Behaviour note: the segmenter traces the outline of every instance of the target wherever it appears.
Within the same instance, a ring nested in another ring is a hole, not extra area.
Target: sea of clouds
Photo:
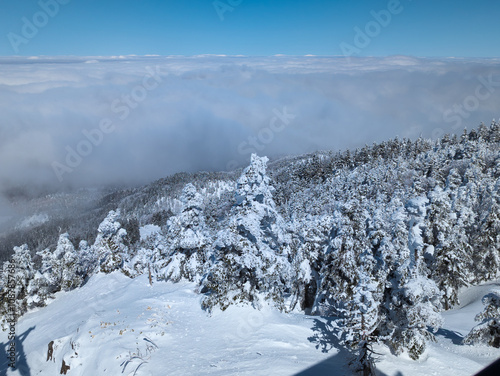
[[[251,151],[272,157],[287,154],[298,154],[318,150],[355,148],[396,137],[414,139],[418,137],[436,138],[445,133],[462,133],[463,129],[476,127],[482,122],[488,124],[500,115],[500,59],[425,59],[399,56],[383,58],[304,57],[180,56],[118,56],[114,57],[0,57],[0,193],[19,186],[48,187],[52,190],[111,184],[143,184],[179,171],[226,170],[248,164]],[[5,200],[0,199],[0,206],[6,211]]]

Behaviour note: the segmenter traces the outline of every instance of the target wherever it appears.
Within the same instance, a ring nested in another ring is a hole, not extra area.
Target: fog
[[[179,171],[224,170],[246,165],[252,152],[272,157],[287,154],[298,154],[318,150],[355,148],[396,137],[414,139],[418,137],[435,138],[445,133],[461,133],[464,127],[472,128],[498,117],[500,98],[500,60],[424,59],[397,56],[388,58],[298,57],[279,56],[264,58],[209,56],[186,57],[122,56],[118,57],[60,58],[0,58],[0,191],[4,194],[17,187],[52,190],[114,184],[143,184]],[[7,215],[6,199],[0,199],[0,217]]]

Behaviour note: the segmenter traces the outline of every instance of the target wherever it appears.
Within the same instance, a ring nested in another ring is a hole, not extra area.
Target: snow
[[[474,325],[478,324],[474,319],[477,314],[484,310],[482,299],[485,295],[497,289],[500,285],[500,281],[496,281],[483,284],[478,286],[474,286],[462,289],[459,297],[461,304],[457,309],[452,310],[442,313],[445,320],[445,326],[451,330],[460,333],[460,335],[465,336]]]
[[[347,368],[345,351],[335,348],[333,337],[320,329],[325,327],[325,319],[296,312],[286,314],[264,305],[260,311],[247,306],[231,306],[223,312],[215,309],[210,316],[200,308],[201,295],[196,293],[197,284],[185,282],[158,282],[150,286],[147,275],[131,280],[118,271],[107,275],[102,273],[95,275],[82,288],[68,292],[59,292],[48,306],[28,313],[20,319],[17,328],[18,346],[21,356],[18,365],[28,364],[31,374],[58,375],[63,361],[71,367],[67,375],[123,375],[130,375],[140,366],[137,375],[328,375],[352,375]],[[499,283],[491,283],[463,290],[460,297],[463,305],[443,314],[446,324],[437,334],[437,343],[431,343],[420,360],[414,362],[405,354],[398,357],[391,355],[385,346],[375,346],[375,352],[382,354],[376,366],[380,375],[441,375],[470,376],[500,356],[500,350],[489,347],[460,345],[459,341],[475,325],[474,316],[482,310],[481,298]],[[54,341],[53,360],[46,361],[49,341]],[[0,339],[5,347],[7,340],[7,332],[1,332]],[[27,373],[9,370],[6,375],[22,375]],[[0,370],[7,366],[2,356]]]
[[[442,313],[444,321],[443,327],[436,334],[437,342],[429,344],[425,353],[418,361],[414,361],[404,354],[398,357],[392,356],[385,347],[379,346],[374,350],[382,355],[383,360],[377,364],[377,369],[387,375],[398,375],[398,371],[403,375],[452,375],[457,376],[474,374],[500,357],[500,350],[492,347],[477,345],[473,346],[460,344],[462,340],[477,323],[474,319],[477,314],[482,311],[484,307],[481,301],[484,295],[499,287],[500,282],[490,282],[482,285],[464,288],[459,295],[461,305],[451,310]]]
[[[198,375],[202,374],[225,375],[291,375],[335,354],[335,350],[323,353],[315,348],[315,344],[308,341],[314,319],[300,313],[282,314],[268,307],[260,311],[247,307],[230,307],[225,311],[215,310],[210,318],[200,307],[200,295],[195,293],[196,284],[183,282],[178,283],[162,282],[150,286],[146,275],[130,280],[118,271],[107,275],[101,273],[96,275],[81,289],[56,294],[56,299],[46,307],[26,314],[18,323],[17,336],[29,333],[18,348],[25,355],[32,374],[59,374],[63,358],[71,368],[68,374],[76,376],[83,375],[120,374],[130,353],[142,353],[147,362],[142,365],[137,375]],[[135,359],[126,367],[124,375],[131,374],[142,361]],[[54,341],[53,361],[46,361],[49,341]],[[146,355],[147,344],[155,343],[154,349]],[[8,336],[2,332],[0,338],[5,345]],[[7,375],[20,375],[19,371],[13,372],[9,370]]]
[[[145,241],[146,240],[150,237],[158,233],[161,233],[161,229],[160,226],[150,224],[140,227],[139,232],[140,230],[140,237],[141,241]]]
[[[112,235],[116,234],[116,232],[120,229],[121,225],[117,220],[120,216],[120,212],[119,210],[117,211],[110,211],[107,216],[101,223],[98,228],[98,233],[102,235],[104,237],[109,237]]]

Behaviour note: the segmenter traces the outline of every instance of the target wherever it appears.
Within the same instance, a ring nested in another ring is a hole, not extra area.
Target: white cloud
[[[471,128],[498,116],[500,85],[481,90],[482,98],[476,105],[471,99],[481,81],[491,75],[494,82],[500,82],[500,68],[497,60],[427,59],[399,56],[384,58],[345,58],[276,56],[265,58],[209,56],[193,57],[132,56],[65,58],[0,58],[0,184],[47,184],[59,188],[61,184],[86,185],[125,182],[143,183],[178,171],[206,169],[225,169],[230,161],[246,163],[250,155],[237,152],[250,138],[262,136],[257,152],[271,156],[286,153],[301,153],[317,149],[342,149],[362,146],[395,137],[424,137]],[[115,129],[103,137],[71,172],[63,172],[62,184],[54,173],[52,162],[66,164],[68,147],[75,150],[86,139],[83,132],[98,129],[103,118],[111,120]],[[263,131],[275,116],[274,110],[282,111],[284,107],[296,117],[277,132]],[[452,106],[465,104],[474,109],[461,114],[459,125]],[[146,67],[158,67],[161,82],[156,86]]]

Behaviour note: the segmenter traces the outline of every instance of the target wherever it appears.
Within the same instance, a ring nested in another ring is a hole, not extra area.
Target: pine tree
[[[41,265],[39,269],[35,271],[34,275],[29,284],[28,289],[29,294],[28,303],[28,307],[37,307],[44,306],[48,299],[52,298],[54,292],[58,291],[57,287],[50,278],[52,255],[51,251],[47,247],[47,249],[37,252],[37,254],[41,259]]]
[[[182,208],[179,215],[171,217],[167,222],[168,229],[166,240],[169,246],[163,251],[164,261],[162,261],[164,278],[176,281],[185,278],[191,281],[199,281],[204,273],[209,259],[208,246],[210,243],[210,238],[203,214],[203,198],[197,191],[194,185],[190,183],[184,187],[181,197]]]
[[[442,319],[440,313],[440,303],[441,293],[435,283],[427,277],[427,272],[423,262],[423,252],[424,246],[422,234],[426,209],[427,198],[419,197],[409,201],[406,206],[408,217],[408,250],[400,253],[400,259],[396,262],[397,268],[390,273],[391,282],[390,295],[386,297],[386,315],[388,322],[383,329],[385,341],[396,355],[406,349],[412,359],[418,359],[425,350],[427,341],[434,340],[434,336],[428,329],[437,330],[442,324]],[[403,256],[408,253],[410,255],[409,259]]]
[[[203,290],[208,292],[202,304],[207,310],[219,305],[223,310],[233,303],[249,303],[257,307],[261,306],[260,299],[261,295],[267,300],[273,301],[278,307],[284,309],[285,305],[284,296],[288,293],[291,268],[288,260],[290,239],[285,229],[284,221],[277,211],[272,196],[273,189],[270,184],[270,180],[266,173],[267,158],[252,154],[251,163],[243,172],[238,181],[235,196],[237,204],[232,208],[224,229],[218,232],[215,243],[216,260],[203,282]]]
[[[299,220],[295,221],[292,225],[294,233],[292,247],[292,265],[294,278],[293,283],[293,299],[289,308],[294,309],[297,302],[302,310],[310,310],[314,309],[318,288],[321,284],[319,271],[324,260],[324,256],[329,245],[330,236],[333,226],[333,218],[329,215],[313,216],[309,215]]]
[[[0,306],[0,313],[2,317],[2,329],[6,330],[8,325],[7,321],[7,317],[14,317],[16,320],[24,314],[28,308],[28,300],[29,296],[28,289],[30,281],[34,275],[34,265],[31,258],[31,252],[26,244],[19,247],[14,247],[14,253],[9,261],[4,262],[3,266],[1,299]],[[13,276],[13,279],[8,277]]]
[[[41,267],[35,272],[33,277],[30,281],[28,289],[29,293],[28,306],[32,307],[45,305],[47,300],[52,297],[55,292],[62,290],[67,291],[80,287],[83,282],[82,278],[78,271],[80,261],[73,245],[69,239],[69,235],[66,233],[60,235],[56,248],[53,253],[48,249],[36,253],[41,259]]]
[[[98,260],[97,271],[106,273],[110,273],[123,267],[128,260],[128,247],[124,244],[124,240],[127,234],[125,228],[124,230],[118,220],[120,217],[120,210],[115,211],[110,211],[107,216],[99,226],[97,236],[93,248]]]
[[[394,256],[396,253],[395,246],[392,241],[390,224],[391,216],[391,207],[392,203],[381,202],[375,204],[375,208],[368,207],[369,215],[366,222],[367,230],[367,236],[370,248],[370,254],[375,263],[371,271],[372,275],[378,282],[378,291],[383,292],[385,288],[384,286],[391,269],[394,267]],[[387,207],[384,209],[381,207]]]
[[[410,252],[409,265],[409,269],[413,274],[415,276],[422,274],[427,274],[426,266],[423,259],[424,241],[422,236],[425,229],[425,220],[427,212],[426,204],[428,203],[428,199],[424,196],[420,196],[407,201],[406,208],[410,217],[409,221],[408,248]]]
[[[458,296],[458,292],[460,288],[467,285],[469,277],[471,248],[467,241],[467,237],[464,233],[464,227],[466,220],[462,214],[459,227],[459,219],[457,213],[454,209],[460,210],[457,200],[458,188],[453,189],[449,187],[443,190],[438,185],[429,195],[430,199],[428,224],[427,229],[427,238],[433,245],[435,250],[429,266],[439,289],[443,292],[442,302],[445,310],[451,309],[453,305],[459,304]]]
[[[350,348],[354,355],[354,359],[350,363],[354,370],[358,372],[362,372],[365,376],[375,375],[375,371],[372,346],[374,343],[378,342],[378,338],[375,332],[379,324],[379,308],[382,296],[380,292],[379,285],[373,277],[376,266],[376,262],[368,249],[360,255],[358,271],[358,284],[354,287],[352,298],[344,305],[339,310],[342,316],[341,325],[341,335],[343,342]]]
[[[433,335],[428,328],[431,328],[434,332],[442,325],[443,321],[439,311],[441,293],[434,282],[429,279],[422,276],[418,276],[411,279],[403,284],[400,297],[401,301],[400,309],[398,313],[400,316],[397,322],[399,327],[391,341],[391,344],[396,344],[396,354],[402,348],[407,349],[411,358],[415,360],[419,358],[425,350],[427,341],[431,340],[435,340]]]
[[[152,280],[161,280],[165,278],[161,271],[164,265],[164,260],[160,253],[159,249],[155,247],[146,247],[148,248],[141,247],[130,261],[131,269],[131,275],[135,277],[146,273],[151,276]]]
[[[321,279],[321,285],[319,291],[321,300],[315,304],[322,305],[327,309],[317,311],[317,313],[326,314],[335,314],[336,306],[341,305],[352,299],[354,292],[354,287],[358,285],[359,281],[359,277],[357,271],[360,254],[364,251],[371,248],[367,234],[366,222],[368,217],[368,212],[365,206],[366,202],[352,199],[341,205],[340,210],[334,212],[334,223],[328,249],[325,256],[325,261],[320,271]]]
[[[494,185],[487,186],[483,194],[485,196],[482,210],[482,214],[479,218],[480,222],[478,227],[477,236],[475,240],[478,251],[474,255],[474,263],[478,277],[478,281],[486,281],[498,278],[500,267],[500,180]]]
[[[73,245],[70,240],[68,234],[65,233],[60,235],[56,249],[52,255],[51,266],[51,272],[56,285],[58,285],[62,290],[67,291],[78,287],[82,284],[82,280],[78,273],[78,265],[79,263],[78,256]]]
[[[77,273],[82,279],[83,282],[90,277],[96,269],[98,261],[97,256],[95,252],[95,248],[89,245],[86,240],[81,240],[78,247],[78,260]]]

